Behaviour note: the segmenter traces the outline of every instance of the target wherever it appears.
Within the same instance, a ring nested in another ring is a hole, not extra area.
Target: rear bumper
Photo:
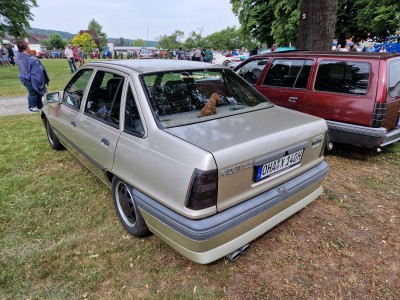
[[[315,200],[322,192],[321,182],[327,173],[329,168],[325,161],[315,167],[283,184],[235,206],[209,217],[199,220],[193,220],[182,216],[160,204],[139,191],[134,190],[134,197],[150,230],[166,242],[173,248],[186,257],[198,263],[206,264],[216,260],[230,253],[253,240]]]
[[[331,121],[326,121],[329,129],[329,137],[331,142],[350,144],[359,146],[370,147],[382,147],[390,144],[400,140],[400,128],[388,132],[384,127],[376,128],[361,126],[350,124]]]

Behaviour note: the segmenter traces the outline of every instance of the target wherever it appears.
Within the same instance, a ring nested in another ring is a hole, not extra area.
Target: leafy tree
[[[42,42],[43,44],[51,49],[60,49],[64,48],[67,43],[66,41],[62,39],[61,35],[57,33],[52,33],[54,34],[50,34],[48,39]]]
[[[324,8],[326,4],[328,9],[338,1],[335,24],[331,26],[328,29],[330,37],[330,30],[334,28],[335,32],[334,36],[339,39],[339,43],[344,44],[347,38],[352,38],[356,42],[370,37],[380,40],[400,29],[400,1],[396,0],[336,0],[324,3],[320,1],[313,1],[316,10],[306,17],[307,22],[302,19],[300,15],[300,7],[303,2],[310,2],[306,0],[230,0],[233,12],[238,16],[241,25],[244,32],[261,42],[269,44],[276,41],[280,44],[287,44],[296,41],[300,27],[309,24],[310,18],[319,17],[321,18],[320,24],[327,22],[331,23],[331,19],[334,15],[334,12],[329,10],[330,16],[326,15],[328,11]],[[309,28],[316,31],[312,34],[322,35],[322,38],[315,38],[318,43],[323,39],[327,44],[326,49],[331,48],[331,40],[325,37],[328,32],[324,32],[325,28],[311,27]],[[314,47],[314,42],[310,45]],[[305,37],[311,37],[306,34]]]
[[[299,23],[299,28],[296,46],[301,49],[318,50],[327,51],[331,50],[331,46],[335,28],[337,8],[338,8],[338,0],[321,0],[317,1],[311,0],[301,0],[301,15]]]
[[[189,35],[189,36],[185,41],[183,45],[185,49],[192,49],[198,47],[202,47],[200,46],[204,45],[204,40],[201,35],[201,33],[197,33],[194,31],[192,31]]]
[[[92,19],[89,23],[88,28],[90,30],[94,33],[96,34],[94,35],[92,34],[99,49],[103,49],[107,44],[107,34],[102,31],[102,27],[96,20]]]
[[[119,40],[119,46],[126,46],[125,39],[122,37],[120,37]]]
[[[205,37],[204,41],[206,45],[206,46],[210,46],[214,48],[215,49],[223,50],[224,49],[239,49],[243,46],[242,42],[240,38],[240,31],[234,27],[227,27],[227,28],[218,32],[216,32],[206,37]]]
[[[136,39],[132,44],[132,46],[137,47],[145,47],[146,45],[145,41],[142,39]]]
[[[175,31],[172,35],[168,36],[167,35],[163,35],[155,39],[159,42],[159,47],[162,49],[177,49],[182,46],[180,40],[183,38],[184,34],[185,33],[179,30],[175,30]]]
[[[38,6],[36,0],[6,0],[0,2],[0,34],[4,34],[6,32],[18,38],[22,36],[26,35],[26,29],[30,27],[29,20],[33,20],[33,16],[31,12],[30,13],[31,8]]]
[[[91,53],[93,49],[97,47],[96,43],[94,41],[93,36],[86,32],[81,32],[83,33],[80,33],[72,39],[72,44],[76,46],[82,45],[83,51],[87,53]]]

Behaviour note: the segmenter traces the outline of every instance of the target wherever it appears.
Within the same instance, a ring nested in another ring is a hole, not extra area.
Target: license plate
[[[255,181],[259,181],[263,179],[271,176],[277,173],[281,172],[294,166],[300,163],[303,155],[304,149],[295,152],[260,166],[258,166]]]

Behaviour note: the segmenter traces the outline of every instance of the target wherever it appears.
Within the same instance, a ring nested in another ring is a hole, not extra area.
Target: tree
[[[218,32],[216,32],[204,38],[205,45],[207,46],[211,46],[215,49],[221,49],[219,50],[227,49],[231,50],[235,49],[239,49],[243,46],[242,42],[240,38],[240,34],[239,30],[234,27],[227,27],[227,28]]]
[[[33,16],[31,12],[30,13],[31,8],[38,6],[36,0],[11,0],[7,1],[1,1],[0,6],[0,34],[2,35],[6,32],[11,35],[17,38],[21,37],[26,35],[26,29],[30,27],[29,20],[33,20]]]
[[[100,49],[104,48],[107,44],[107,34],[102,31],[102,27],[96,20],[92,19],[89,23],[88,25],[88,29],[92,31],[95,35],[92,34],[99,49]]]
[[[119,46],[126,46],[125,39],[122,37],[120,37],[119,40]]]
[[[182,46],[180,40],[183,38],[184,34],[185,33],[179,30],[175,30],[175,31],[172,35],[168,36],[167,35],[163,35],[155,39],[159,42],[159,47],[162,49],[177,49]]]
[[[145,41],[142,39],[136,39],[132,44],[132,46],[137,47],[145,47],[146,45]]]
[[[332,41],[334,36],[338,4],[338,0],[321,0],[317,1],[311,0],[301,0],[301,9],[299,25],[296,47],[302,49],[316,50],[327,51],[331,50]]]
[[[89,53],[91,53],[93,49],[97,47],[96,43],[94,41],[93,36],[86,32],[81,32],[83,33],[80,33],[72,39],[72,44],[76,46],[82,46],[84,52]]]
[[[54,34],[50,34],[49,38],[41,43],[51,49],[60,49],[64,48],[66,44],[67,44],[65,40],[62,39],[61,35],[57,33],[52,33]]]

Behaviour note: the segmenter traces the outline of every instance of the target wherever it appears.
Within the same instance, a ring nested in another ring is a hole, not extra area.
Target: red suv
[[[386,53],[329,52],[292,51],[283,53],[275,53],[252,56],[234,68],[235,71],[275,104],[281,106],[324,118],[328,124],[330,143],[328,149],[336,142],[377,148],[393,143],[400,140],[400,55]]]

